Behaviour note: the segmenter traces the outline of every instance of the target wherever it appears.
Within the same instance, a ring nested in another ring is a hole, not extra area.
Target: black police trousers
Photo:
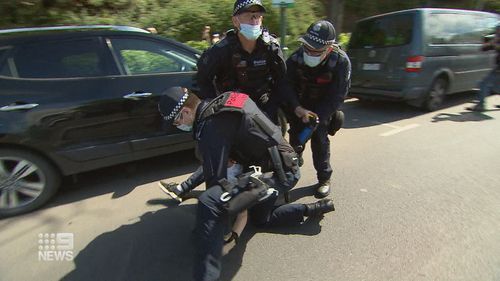
[[[314,167],[317,173],[317,178],[319,182],[325,181],[330,179],[333,171],[330,162],[330,141],[328,135],[328,126],[331,116],[325,117],[319,116],[320,122],[312,135],[310,140],[313,162]],[[290,142],[291,146],[295,148],[300,145],[305,146],[305,144],[301,144],[298,137],[300,133],[306,126],[300,119],[295,116],[290,116],[289,121],[290,127],[289,132]]]
[[[210,188],[200,196],[197,208],[197,213],[195,230],[196,250],[194,266],[194,280],[199,281],[208,281],[219,280],[221,269],[221,259],[222,253],[224,232],[229,222],[229,217],[220,198],[225,189],[218,185]],[[261,202],[249,209],[249,221],[258,226],[298,225],[303,222],[306,209],[305,205],[301,204],[287,204],[279,206],[274,206],[278,196],[274,194]]]

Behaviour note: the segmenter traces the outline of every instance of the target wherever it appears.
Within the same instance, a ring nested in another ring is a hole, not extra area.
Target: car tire
[[[12,149],[0,149],[0,217],[4,217],[22,214],[38,208],[47,202],[55,194],[59,187],[61,182],[61,178],[60,174],[52,164],[45,159],[31,152],[22,150]]]
[[[448,83],[444,78],[437,78],[432,84],[422,104],[422,109],[426,111],[430,112],[434,111],[438,109],[442,106],[447,91]]]

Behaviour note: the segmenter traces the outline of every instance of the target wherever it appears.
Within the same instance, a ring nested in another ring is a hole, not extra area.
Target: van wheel
[[[445,97],[448,84],[446,80],[443,78],[437,78],[433,83],[431,86],[426,98],[425,99],[422,105],[422,108],[427,111],[431,112],[436,110],[440,108],[442,104]]]
[[[0,149],[0,217],[13,216],[31,211],[41,206],[49,200],[56,193],[61,181],[61,177],[57,170],[45,159],[37,155],[27,151],[11,149]]]

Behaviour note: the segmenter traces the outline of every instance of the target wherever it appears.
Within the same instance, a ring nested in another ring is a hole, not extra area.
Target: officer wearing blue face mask
[[[238,0],[234,3],[232,21],[234,29],[228,31],[226,37],[214,45],[203,54],[198,63],[198,72],[197,81],[200,89],[198,96],[203,99],[208,98],[214,98],[218,95],[227,91],[238,91],[248,94],[261,110],[276,124],[278,123],[277,112],[279,107],[284,106],[295,112],[297,116],[302,117],[308,113],[291,98],[286,83],[286,64],[277,40],[272,36],[262,26],[263,17],[266,11],[260,0]]]
[[[287,75],[289,80],[298,96],[299,102],[306,109],[315,112],[319,118],[319,123],[310,140],[314,166],[317,173],[318,182],[316,196],[320,199],[330,194],[330,181],[332,174],[332,169],[330,163],[330,141],[327,134],[333,135],[342,126],[344,115],[339,109],[347,95],[350,84],[351,65],[348,56],[335,43],[336,34],[333,26],[329,21],[321,20],[310,25],[305,35],[299,40],[303,45],[293,53],[287,61]],[[299,136],[306,125],[299,119],[293,116],[289,118],[290,126],[290,143],[300,154],[305,144],[301,143]]]
[[[277,40],[262,27],[263,18],[266,11],[260,0],[238,0],[234,3],[232,21],[235,28],[228,31],[226,37],[204,52],[198,63],[197,82],[199,86],[198,97],[202,99],[213,98],[227,91],[236,91],[248,94],[251,98],[273,123],[278,124],[278,108],[283,107],[299,118],[306,120],[308,115],[315,115],[301,106],[286,80],[286,64]],[[179,201],[191,190],[203,182],[203,171],[201,167],[191,176],[180,184],[163,180],[159,182],[160,188],[170,196]],[[177,127],[182,130],[186,127]]]

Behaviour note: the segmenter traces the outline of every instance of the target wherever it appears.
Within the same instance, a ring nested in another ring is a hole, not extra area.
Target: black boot
[[[304,204],[306,206],[306,210],[304,215],[308,217],[316,217],[321,215],[335,210],[335,208],[332,200],[330,199],[323,199],[314,203]]]
[[[330,180],[326,180],[322,181],[319,181],[318,185],[317,183],[317,188],[316,192],[315,197],[319,199],[323,198],[329,195],[330,193]]]

